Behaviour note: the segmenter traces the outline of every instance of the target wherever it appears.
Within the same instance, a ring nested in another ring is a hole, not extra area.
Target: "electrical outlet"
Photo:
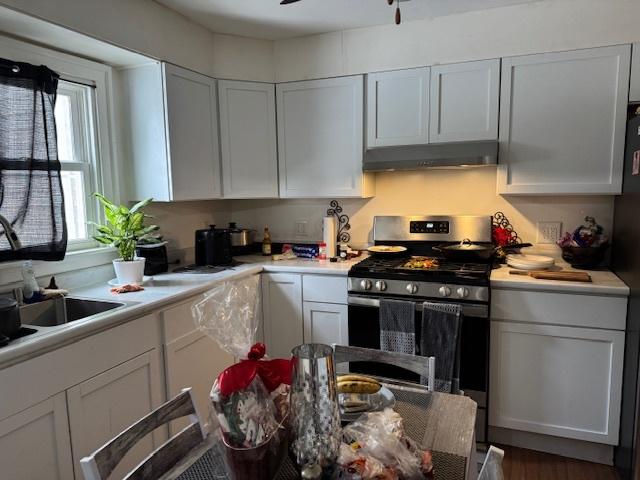
[[[537,243],[542,244],[553,244],[560,239],[562,227],[562,222],[550,222],[546,221],[544,222],[537,222]]]
[[[296,220],[294,223],[294,227],[295,235],[298,236],[306,236],[308,235],[308,231],[307,229],[308,225],[308,221],[306,220]]]

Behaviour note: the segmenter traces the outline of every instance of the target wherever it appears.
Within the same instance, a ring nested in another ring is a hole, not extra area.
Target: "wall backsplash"
[[[536,243],[537,221],[561,221],[563,230],[572,230],[583,221],[585,215],[593,215],[608,232],[612,229],[614,196],[519,196],[509,197],[496,195],[496,168],[490,167],[464,170],[437,170],[406,172],[386,172],[376,174],[376,197],[369,199],[339,199],[345,213],[350,216],[352,245],[361,248],[371,241],[372,219],[376,215],[463,214],[491,215],[497,211],[502,211],[510,220],[524,241]],[[267,224],[275,241],[319,241],[322,237],[322,219],[329,205],[330,199],[281,200],[236,200],[231,202],[231,218],[240,225],[260,230]],[[300,236],[295,233],[295,221],[307,221],[307,236]]]
[[[169,241],[168,248],[170,252],[178,250],[189,250],[194,248],[194,242],[195,230],[206,228],[211,224],[215,224],[219,226],[227,226],[230,216],[229,201],[198,201],[167,203],[154,203],[146,208],[146,213],[156,218],[148,220],[160,226],[160,232],[165,239]]]

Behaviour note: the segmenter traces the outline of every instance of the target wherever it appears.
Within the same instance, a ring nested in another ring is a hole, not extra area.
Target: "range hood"
[[[493,140],[487,141],[476,141],[404,146],[380,147],[367,150],[364,157],[363,171],[415,170],[429,168],[445,168],[469,166],[476,166],[497,165],[498,142]]]

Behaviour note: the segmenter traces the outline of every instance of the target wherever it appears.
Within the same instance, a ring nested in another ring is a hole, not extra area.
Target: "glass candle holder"
[[[333,467],[338,456],[341,439],[341,427],[339,411],[336,375],[332,347],[324,344],[304,344],[293,348],[293,372],[291,398],[292,449],[299,467],[303,470],[318,466],[323,470]]]

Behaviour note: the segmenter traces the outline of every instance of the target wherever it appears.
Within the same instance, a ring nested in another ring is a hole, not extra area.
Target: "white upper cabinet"
[[[634,43],[632,47],[631,77],[629,97],[629,102],[640,102],[640,43]]]
[[[496,140],[498,136],[498,122],[500,79],[500,59],[488,60],[436,66],[431,67],[430,98],[430,143],[436,143],[462,141]]]
[[[338,78],[277,84],[278,141],[280,196],[288,198],[303,197],[365,197],[371,195],[370,177],[362,172],[363,151],[363,76],[350,76]]]
[[[389,146],[423,144],[429,143],[429,93],[430,71],[430,67],[367,74],[367,148]]]
[[[220,121],[220,135],[223,181],[223,198],[278,198],[278,168],[276,130],[275,88],[273,84],[233,81],[218,81]]]
[[[498,194],[620,194],[621,186],[629,81],[630,45],[592,49],[505,58],[502,63],[500,122],[500,147],[498,175]]]
[[[133,199],[151,197],[159,201],[213,199],[222,197],[218,132],[216,81],[206,76],[169,64],[155,63],[122,71],[124,99],[123,111],[127,125],[126,137],[127,153],[132,172],[130,194]]]

